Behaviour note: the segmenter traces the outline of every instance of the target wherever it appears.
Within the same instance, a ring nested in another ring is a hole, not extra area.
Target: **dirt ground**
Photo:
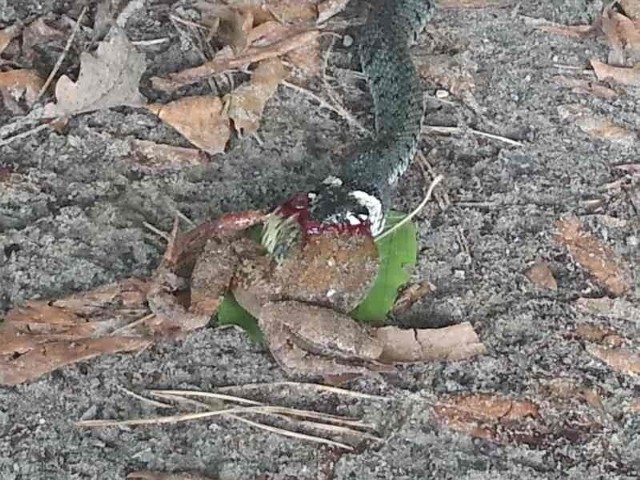
[[[120,389],[170,388],[187,389],[285,380],[269,355],[239,331],[209,328],[193,333],[185,341],[159,344],[137,355],[115,355],[65,368],[29,384],[0,390],[0,479],[123,479],[131,470],[192,471],[222,479],[548,479],[632,479],[640,476],[640,417],[625,410],[640,388],[637,378],[615,372],[586,352],[583,343],[566,338],[576,324],[587,321],[612,328],[632,341],[638,338],[640,325],[623,319],[599,318],[575,311],[570,302],[577,297],[604,294],[554,239],[554,221],[571,212],[633,266],[639,261],[638,182],[625,192],[607,190],[604,185],[621,177],[612,166],[638,162],[638,141],[616,143],[592,138],[559,114],[558,106],[579,104],[634,130],[640,125],[637,90],[609,100],[576,93],[551,81],[558,74],[582,75],[592,57],[606,60],[607,46],[598,38],[573,39],[536,30],[535,18],[566,24],[589,23],[601,12],[602,2],[585,0],[508,2],[498,9],[440,9],[414,51],[421,62],[430,54],[447,55],[477,84],[473,95],[436,99],[436,84],[425,82],[429,106],[426,125],[469,127],[519,141],[519,146],[465,132],[451,137],[426,132],[420,148],[435,171],[446,177],[438,192],[451,202],[443,209],[434,201],[418,215],[420,255],[414,278],[435,283],[437,290],[395,321],[401,324],[426,327],[471,321],[488,349],[487,354],[471,361],[434,363],[403,368],[397,376],[355,381],[349,388],[388,397],[380,401],[317,397],[309,390],[286,391],[284,401],[357,416],[376,424],[384,443],[365,445],[352,454],[280,436],[222,419],[152,427],[78,429],[73,421],[94,418],[131,418],[150,413]],[[0,165],[23,175],[23,185],[0,194],[0,311],[30,299],[55,298],[129,276],[149,276],[163,251],[164,242],[143,226],[144,221],[168,231],[176,209],[198,222],[228,211],[273,205],[295,191],[305,190],[331,171],[330,152],[352,142],[358,131],[299,92],[281,86],[269,103],[259,133],[262,143],[251,137],[236,140],[227,154],[215,156],[209,165],[160,174],[143,173],[131,163],[128,139],[136,138],[189,146],[177,133],[143,110],[123,108],[77,116],[63,134],[49,129],[1,147]],[[432,403],[449,394],[487,392],[536,401],[545,410],[545,433],[527,440],[490,441],[449,430],[433,416]],[[171,37],[171,44],[145,51],[149,67],[144,78],[175,71],[199,60],[166,21],[170,11],[191,12],[186,2],[148,1],[126,23],[130,40]],[[604,408],[596,412],[584,402],[574,402],[569,410],[557,410],[544,392],[546,384],[562,377],[598,391]],[[347,106],[362,122],[369,122],[367,98],[346,71],[350,51],[338,46],[330,62]],[[44,15],[68,12],[75,2],[0,0],[0,21],[7,25]],[[408,212],[422,198],[425,180],[416,164],[401,181],[394,207]],[[535,287],[523,274],[535,260],[546,260],[558,281],[556,292]],[[362,16],[356,4],[341,16],[352,24]],[[629,300],[639,306],[638,267]],[[147,85],[142,93],[162,101]],[[603,200],[597,209],[591,208],[593,198]]]

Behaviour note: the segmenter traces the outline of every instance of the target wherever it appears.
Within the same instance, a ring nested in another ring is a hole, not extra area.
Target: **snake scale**
[[[360,228],[364,226],[375,236],[384,228],[386,214],[389,208],[391,191],[400,176],[404,173],[417,150],[424,113],[423,91],[420,78],[411,58],[410,48],[434,12],[434,0],[370,0],[371,8],[365,24],[358,30],[356,37],[358,57],[372,96],[375,121],[375,134],[361,144],[353,157],[343,159],[340,171],[324,180],[315,191],[305,195],[305,219],[296,218],[306,232],[338,226]],[[279,256],[275,250],[292,241],[294,236],[284,225],[291,222],[276,220],[266,225],[263,243],[271,253]],[[297,218],[301,207],[279,207],[280,219],[290,217],[295,210]]]

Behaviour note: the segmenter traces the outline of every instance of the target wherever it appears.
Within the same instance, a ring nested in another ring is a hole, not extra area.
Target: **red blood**
[[[295,216],[302,230],[305,235],[316,235],[329,232],[336,232],[340,234],[363,235],[371,236],[370,224],[368,221],[357,225],[353,225],[346,223],[324,224],[310,219],[309,202],[308,194],[304,193],[299,193],[292,196],[277,208],[276,212],[286,218]]]

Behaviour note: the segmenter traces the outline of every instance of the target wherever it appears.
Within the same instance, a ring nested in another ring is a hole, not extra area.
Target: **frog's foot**
[[[380,357],[383,347],[378,340],[368,335],[362,326],[349,317],[330,309],[293,301],[285,301],[265,304],[260,311],[260,325],[267,340],[270,351],[278,363],[291,376],[360,376],[370,374],[374,371],[388,371],[390,367],[377,364],[376,359]]]
[[[186,274],[192,277],[190,302],[180,302],[176,294],[187,289],[189,280],[175,273],[183,267],[179,259],[183,254],[184,246],[180,243],[176,224],[172,232],[163,258],[152,280],[150,289],[147,295],[147,302],[155,318],[146,324],[154,333],[174,337],[205,326],[216,311],[227,290],[237,263],[237,259],[230,246],[230,240],[212,237],[205,244],[193,267],[187,269]]]

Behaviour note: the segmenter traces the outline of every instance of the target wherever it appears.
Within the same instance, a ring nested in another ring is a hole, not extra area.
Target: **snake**
[[[365,231],[375,236],[382,232],[390,206],[391,194],[398,180],[406,171],[417,151],[425,109],[421,79],[411,57],[410,49],[432,16],[435,8],[433,0],[370,0],[371,8],[365,22],[356,32],[357,55],[372,97],[375,132],[354,149],[355,154],[343,159],[337,172],[324,180],[313,191],[295,196],[276,209],[274,218],[265,224],[263,243],[271,253],[290,243],[297,234],[286,226],[292,223],[286,219],[295,218],[306,234],[331,229],[340,229],[357,232]]]

